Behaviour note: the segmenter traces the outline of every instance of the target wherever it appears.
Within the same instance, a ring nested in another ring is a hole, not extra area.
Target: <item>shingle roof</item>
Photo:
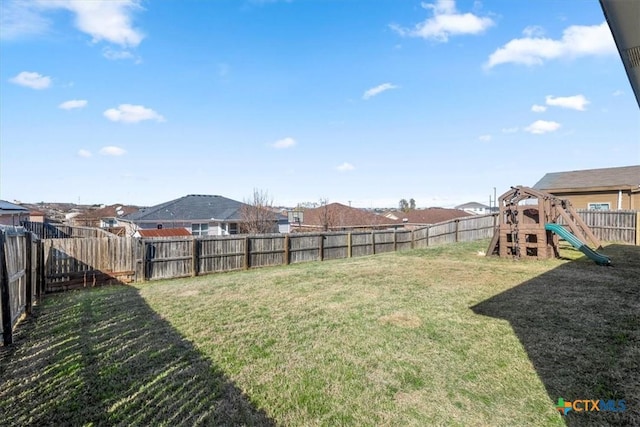
[[[455,209],[461,209],[476,208],[480,208],[489,209],[489,206],[476,202],[469,202],[467,203],[456,206],[455,205]]]
[[[548,173],[533,186],[534,189],[541,190],[580,189],[611,187],[620,188],[637,188],[640,184],[640,165],[634,166],[584,170],[561,172]]]
[[[399,212],[393,214],[397,217],[402,221],[407,218],[406,222],[414,224],[433,224],[458,218],[470,216],[473,215],[462,210],[432,207],[434,208],[410,210],[406,212]]]
[[[184,228],[164,228],[162,229],[143,229],[137,230],[141,237],[176,237],[189,236],[193,235],[189,231]]]
[[[135,222],[140,221],[183,221],[210,219],[221,220],[240,220],[241,216],[240,211],[243,203],[217,195],[188,195],[177,199],[147,208],[143,208],[138,211],[125,217],[125,219]]]
[[[85,211],[76,218],[81,219],[93,219],[110,218],[114,218],[132,214],[138,211],[140,209],[138,207],[119,204],[113,204],[115,205],[106,206],[103,208],[92,210]]]
[[[306,226],[324,226],[325,218],[330,228],[341,227],[369,226],[372,225],[395,224],[397,221],[366,211],[362,209],[354,208],[338,203],[332,203],[325,206],[304,210],[302,224]]]
[[[28,209],[24,207],[4,200],[0,200],[0,211],[13,211],[13,212],[17,211],[27,213],[30,211]]]

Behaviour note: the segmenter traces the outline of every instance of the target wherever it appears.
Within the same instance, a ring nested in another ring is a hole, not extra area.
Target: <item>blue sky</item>
[[[111,0],[105,1],[43,0],[25,1],[1,0],[0,87],[1,199],[30,202],[56,201],[153,205],[188,194],[218,194],[239,200],[249,199],[254,188],[268,191],[278,206],[325,199],[361,207],[396,206],[400,198],[414,198],[419,207],[450,206],[474,200],[487,204],[495,186],[499,195],[513,185],[532,185],[547,172],[640,164],[640,112],[597,0],[552,1],[528,0],[519,1],[307,0]]]

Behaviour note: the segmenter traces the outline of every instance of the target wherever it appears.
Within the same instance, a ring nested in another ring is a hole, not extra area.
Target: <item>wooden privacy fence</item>
[[[626,210],[612,211],[600,211],[594,210],[578,209],[577,212],[599,240],[613,242],[622,242],[630,244],[640,245],[640,216],[637,211]]]
[[[85,238],[45,239],[43,244],[44,256],[44,274],[47,292],[52,292],[82,287],[93,286],[107,282],[115,282],[128,283],[135,280],[135,256],[138,244],[137,239],[130,237],[91,237]]]
[[[200,238],[190,237],[140,240],[129,237],[54,239],[46,239],[44,243],[46,276],[46,291],[54,291],[98,284],[111,281],[125,282],[177,278],[258,267],[347,258],[435,245],[492,238],[497,221],[497,214],[460,218],[412,230],[388,230],[316,233],[216,236]],[[638,216],[636,212],[602,211],[580,211],[581,215],[601,240],[635,243],[638,235]]]
[[[32,307],[40,298],[43,292],[42,267],[42,242],[29,232],[16,228],[0,230],[0,329],[3,339],[3,344],[7,345],[13,343],[13,330],[20,318],[31,313]]]

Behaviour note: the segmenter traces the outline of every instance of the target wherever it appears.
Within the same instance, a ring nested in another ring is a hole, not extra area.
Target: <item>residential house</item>
[[[120,204],[113,204],[115,205],[106,206],[96,209],[87,209],[70,218],[69,221],[73,226],[82,226],[100,228],[112,228],[118,226],[118,220],[126,215],[128,215],[136,212],[140,209],[135,206],[128,206]]]
[[[481,203],[475,202],[470,202],[455,206],[455,209],[462,210],[469,213],[476,215],[483,215],[491,213],[492,208],[488,206]]]
[[[574,208],[601,210],[619,209],[640,210],[640,165],[631,166],[547,173],[533,186],[534,189],[550,193],[556,196],[570,200]]]
[[[242,213],[243,207],[248,209],[249,205],[218,195],[188,195],[183,197],[151,207],[139,209],[139,211],[121,218],[120,222],[129,222],[137,229],[185,228],[193,235],[198,236],[239,234],[242,230],[243,217]],[[274,213],[273,232],[283,229],[288,230],[286,218]]]
[[[25,207],[6,201],[0,199],[0,225],[19,226],[21,221],[29,221],[29,209]]]
[[[457,209],[452,209],[436,207],[430,207],[432,208],[420,209],[415,209],[407,211],[392,211],[385,213],[386,217],[393,220],[397,220],[406,225],[405,228],[414,228],[417,226],[422,226],[446,221],[458,218],[471,216],[473,214]]]
[[[331,231],[351,229],[380,229],[401,226],[399,222],[371,212],[362,209],[350,207],[339,203],[332,203],[319,207],[294,211],[290,218],[292,231]]]

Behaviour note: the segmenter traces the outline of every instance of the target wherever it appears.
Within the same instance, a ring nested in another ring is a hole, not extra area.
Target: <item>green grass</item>
[[[47,297],[34,318],[18,329],[17,346],[0,351],[0,412],[10,424],[72,423],[77,424],[128,424],[369,425],[496,425],[633,424],[638,418],[640,389],[639,248],[614,244],[604,249],[617,267],[598,267],[573,250],[563,249],[564,260],[525,262],[477,256],[487,241],[343,260],[278,267],[184,279],[66,293]],[[572,399],[625,398],[630,409],[625,413],[571,414],[563,419],[553,407],[557,398]]]

